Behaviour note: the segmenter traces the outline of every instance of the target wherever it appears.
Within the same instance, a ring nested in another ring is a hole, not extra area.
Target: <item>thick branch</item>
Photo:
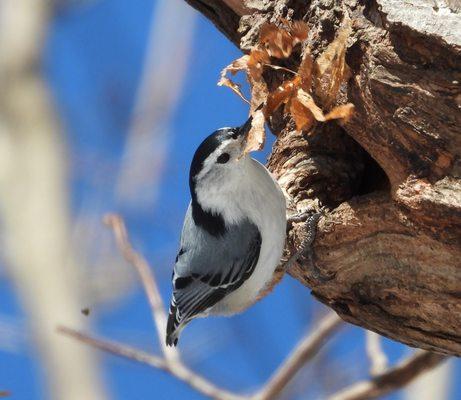
[[[239,1],[205,0],[184,0],[190,5],[205,16],[232,42],[238,46],[240,39],[240,34],[238,33],[238,29],[241,12],[244,12],[243,2]]]

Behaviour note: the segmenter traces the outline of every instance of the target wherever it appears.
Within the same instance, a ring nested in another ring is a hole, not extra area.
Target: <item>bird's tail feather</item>
[[[176,305],[173,302],[170,307],[166,331],[166,342],[167,346],[176,346],[178,342],[180,333],[185,324],[181,321],[180,323],[178,312]]]

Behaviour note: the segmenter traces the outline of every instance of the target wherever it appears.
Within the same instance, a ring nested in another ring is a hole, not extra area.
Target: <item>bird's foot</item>
[[[305,221],[305,230],[306,234],[301,245],[294,254],[292,254],[285,264],[285,269],[287,270],[297,261],[299,257],[303,256],[307,256],[311,264],[314,265],[312,250],[312,245],[315,239],[316,234],[317,230],[317,224],[319,220],[323,213],[323,210],[319,212],[316,212],[312,210],[310,210],[297,214],[288,218],[288,223],[293,223]]]

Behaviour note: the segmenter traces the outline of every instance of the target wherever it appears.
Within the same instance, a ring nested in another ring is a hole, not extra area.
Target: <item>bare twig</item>
[[[443,355],[424,351],[416,351],[414,354],[394,367],[368,381],[361,381],[350,386],[329,397],[329,400],[366,400],[376,398],[387,394],[393,391],[401,388],[423,373],[433,368],[448,357]]]
[[[167,317],[162,299],[152,270],[145,259],[134,250],[129,240],[125,224],[123,220],[119,215],[114,214],[110,214],[105,216],[104,220],[105,224],[113,230],[117,244],[127,262],[134,266],[139,275],[150,305],[154,322],[156,327],[159,341],[163,352],[166,358],[171,359],[178,357],[176,349],[167,347],[163,339],[166,332]]]
[[[374,332],[368,330],[365,332],[366,336],[366,352],[368,356],[370,363],[370,376],[377,376],[385,372],[388,365],[388,361],[386,356],[381,346],[380,335]]]
[[[76,339],[91,346],[115,355],[127,358],[140,363],[164,370],[167,370],[167,364],[164,359],[155,355],[152,355],[141,350],[136,349],[132,347],[104,339],[100,339],[65,326],[59,326],[57,329],[58,332]]]
[[[276,398],[304,365],[315,356],[325,343],[338,329],[342,321],[333,311],[321,320],[317,329],[302,340],[260,391],[254,397],[255,400],[268,400]]]
[[[138,349],[111,341],[94,337],[67,327],[59,327],[58,331],[99,349],[152,367],[157,368],[169,373],[182,381],[198,392],[210,398],[221,400],[245,400],[246,397],[236,395],[216,386],[201,376],[195,373],[178,360],[169,360],[148,353]]]

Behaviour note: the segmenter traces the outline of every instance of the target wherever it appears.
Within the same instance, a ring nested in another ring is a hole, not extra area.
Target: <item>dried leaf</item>
[[[345,60],[347,41],[352,32],[351,19],[346,15],[335,39],[315,61],[316,89],[315,93],[327,109],[335,100],[340,88],[341,84],[346,81],[349,75],[349,69]]]
[[[251,52],[248,59],[247,65],[249,74],[253,79],[257,80],[261,79],[262,74],[264,65],[270,62],[270,57],[265,49],[254,48]]]
[[[299,102],[310,111],[316,120],[324,122],[326,120],[322,110],[317,106],[312,97],[312,96],[302,89],[299,89],[296,97]]]
[[[290,56],[295,45],[307,39],[309,29],[307,24],[302,21],[295,21],[293,22],[282,19],[283,27],[279,27],[273,24],[266,23],[261,27],[260,34],[259,43],[263,45],[266,49],[268,54],[273,57],[280,58],[286,58]]]
[[[269,94],[267,98],[267,102],[265,110],[265,115],[268,117],[273,114],[274,111],[280,107],[283,103],[287,103],[290,99],[295,94],[298,87],[300,83],[300,77],[298,76],[291,80],[284,81],[276,90]]]
[[[241,71],[245,71],[247,67],[249,58],[248,54],[243,56],[233,61],[232,63],[222,70],[221,75],[221,76],[225,76],[228,72],[231,72],[234,76],[237,72]]]
[[[239,71],[246,71],[248,66],[249,56],[244,55],[226,67],[222,70],[220,75],[220,79],[217,84],[219,86],[224,86],[228,87],[236,93],[243,100],[249,104],[251,103],[246,99],[241,90],[240,85],[234,82],[226,76],[229,71],[233,76]]]
[[[268,89],[266,84],[264,80],[260,79],[258,80],[254,79],[250,76],[248,76],[248,80],[250,84],[251,88],[251,93],[250,112],[254,112],[261,104],[265,104],[267,102],[268,94]]]
[[[265,23],[261,28],[260,33],[260,37],[259,42],[266,48],[268,55],[278,58],[285,58],[289,57],[292,51],[293,47],[293,39],[291,35],[285,30],[280,28],[273,24]]]
[[[296,98],[293,98],[289,104],[289,111],[292,116],[296,126],[297,131],[308,130],[312,127],[314,122],[314,118],[312,113]]]
[[[264,125],[265,121],[264,114],[261,109],[259,109],[253,113],[252,123],[250,131],[249,131],[245,148],[243,154],[246,154],[252,151],[257,151],[261,150],[264,146],[265,140],[265,132]]]
[[[306,22],[302,21],[295,21],[291,23],[291,26],[289,31],[293,39],[293,44],[299,43],[302,42],[307,39],[309,30],[309,28]]]
[[[301,87],[305,90],[309,92],[311,89],[312,84],[313,64],[313,59],[309,49],[306,48],[303,55],[298,71],[298,73],[301,79]]]
[[[249,104],[251,103],[246,99],[241,90],[241,86],[239,84],[235,83],[228,78],[226,77],[221,77],[218,83],[218,86],[225,86],[230,88],[235,93],[243,100]]]
[[[343,119],[348,120],[352,116],[354,109],[353,104],[349,103],[341,105],[334,107],[326,116],[323,112],[316,104],[313,99],[311,95],[310,95],[302,89],[299,89],[297,93],[296,99],[305,107],[309,110],[317,121],[325,122],[330,120],[337,119]]]
[[[348,103],[346,104],[337,106],[332,109],[325,117],[326,120],[339,119],[344,119],[346,123],[352,116],[355,108],[353,104],[352,103]]]

